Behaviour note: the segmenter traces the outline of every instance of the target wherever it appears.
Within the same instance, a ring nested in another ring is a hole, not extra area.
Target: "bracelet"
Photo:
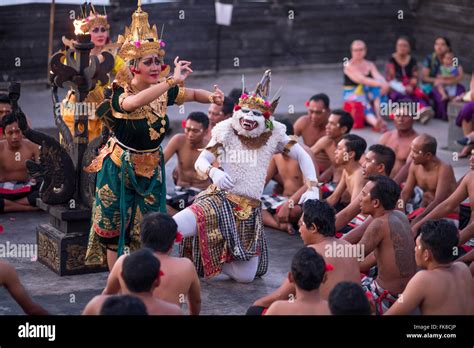
[[[124,101],[126,98],[126,96],[121,97],[123,98],[119,98],[119,106],[122,111],[126,111],[124,110],[122,105]]]
[[[166,79],[166,83],[168,84],[170,88],[175,86],[176,84],[175,79],[172,77],[167,77]]]
[[[214,95],[212,94],[211,93],[208,97],[208,99],[211,105],[212,104],[214,103]]]
[[[318,187],[319,185],[318,181],[314,181],[306,180],[306,182],[305,182],[307,187],[309,188],[307,189],[311,189],[313,187]]]
[[[293,209],[295,205],[295,203],[293,199],[289,199],[288,201],[288,205],[289,209]]]

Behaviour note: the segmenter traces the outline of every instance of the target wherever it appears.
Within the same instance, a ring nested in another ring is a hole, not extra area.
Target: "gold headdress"
[[[86,15],[86,5],[84,5],[83,12],[83,16],[86,18],[76,20],[74,21],[76,29],[80,29],[81,33],[89,33],[93,27],[102,26],[109,30],[110,26],[107,20],[107,14],[102,15],[97,12],[94,7],[92,3],[90,3],[90,9],[89,16],[85,17]]]
[[[279,101],[279,97],[270,101],[269,100],[271,76],[271,70],[266,70],[260,82],[258,83],[254,92],[250,94],[243,93],[239,100],[238,106],[261,111],[267,118],[274,113]],[[245,91],[243,86],[243,91]]]
[[[122,45],[119,54],[124,60],[128,61],[136,59],[152,53],[157,53],[162,62],[165,54],[164,46],[166,44],[158,38],[156,26],[155,24],[151,29],[148,19],[148,14],[141,9],[141,0],[138,0],[137,10],[133,13],[131,27],[126,27],[123,35],[119,35],[117,42]]]

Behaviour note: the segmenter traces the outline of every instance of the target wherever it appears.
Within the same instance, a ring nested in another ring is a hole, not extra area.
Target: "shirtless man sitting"
[[[295,233],[292,223],[296,224],[301,215],[301,208],[293,201],[285,219],[281,219],[281,216],[277,216],[276,214],[288,200],[288,198],[297,192],[304,184],[304,177],[299,166],[298,162],[290,157],[285,153],[273,155],[267,170],[266,185],[272,179],[276,181],[278,190],[281,186],[282,192],[276,192],[275,188],[272,195],[262,195],[262,214],[264,225],[275,229],[284,231],[291,235]],[[286,125],[287,129],[286,133],[290,136],[293,135],[293,125],[288,121],[283,119],[282,123]],[[310,149],[305,144],[301,145],[312,159],[316,168],[316,160]]]
[[[396,161],[391,173],[390,177],[400,184],[406,180],[408,173],[409,163],[407,163],[410,153],[410,147],[412,142],[419,134],[413,129],[414,119],[410,114],[408,108],[401,107],[397,110],[399,111],[394,117],[394,124],[396,129],[385,133],[381,137],[379,141],[380,144],[390,147],[396,154]]]
[[[297,252],[293,258],[291,266],[291,272],[288,273],[288,279],[291,284],[294,284],[296,298],[292,300],[281,300],[273,302],[264,315],[329,315],[330,313],[327,300],[321,298],[319,290],[320,286],[324,280],[326,273],[326,264],[323,257],[310,247],[304,247]]]
[[[173,206],[167,204],[167,210],[173,216],[178,210],[182,210],[192,203],[194,197],[199,191],[207,188],[211,183],[209,179],[203,180],[199,178],[197,173],[194,168],[194,163],[199,156],[200,152],[199,150],[204,148],[207,144],[205,140],[205,136],[209,126],[209,119],[203,112],[193,112],[187,117],[185,130],[185,134],[177,134],[173,136],[167,145],[164,150],[164,158],[165,164],[175,153],[178,157],[178,164],[173,173],[176,185],[176,192],[185,192],[189,195],[185,202],[180,202]]]
[[[297,119],[294,125],[294,133],[297,137],[302,136],[304,144],[309,147],[311,147],[321,138],[326,135],[326,127],[330,113],[331,113],[329,97],[325,93],[321,93],[312,96],[309,100],[307,106],[308,114],[302,116]],[[325,152],[320,152],[317,156],[317,161],[319,164],[321,170],[324,170],[331,166],[331,161]]]
[[[463,262],[453,262],[455,257],[453,253],[459,243],[457,229],[452,222],[445,220],[429,220],[420,227],[420,233],[416,241],[415,255],[417,266],[423,269],[414,275],[407,285],[399,300],[384,314],[389,315],[407,315],[419,308],[421,315],[474,315],[474,282],[468,267]]]
[[[419,221],[452,194],[456,188],[456,181],[453,169],[450,165],[443,162],[436,156],[437,142],[435,138],[427,134],[422,134],[414,139],[411,145],[411,155],[412,161],[409,168],[408,178],[401,193],[401,198],[405,208],[413,192],[416,185],[424,191],[423,199],[419,208],[414,210],[408,217],[412,220],[411,224],[413,225]],[[455,223],[458,223],[458,216],[453,218]],[[458,212],[457,209],[451,213]]]
[[[376,303],[376,313],[380,315],[387,311],[405,289],[408,282],[415,273],[416,267],[414,252],[415,245],[410,230],[408,218],[401,212],[394,209],[397,203],[400,192],[399,185],[386,176],[374,175],[368,177],[369,182],[364,186],[360,203],[362,213],[371,215],[373,220],[368,227],[359,243],[366,256],[374,251],[374,260],[364,260],[364,263],[376,263],[378,272],[376,278],[366,277],[362,279],[362,285],[366,291],[370,291]]]
[[[369,147],[368,151],[365,155],[365,160],[362,166],[362,173],[365,180],[367,180],[368,176],[374,174],[389,176],[394,165],[396,156],[392,149],[386,146],[378,144],[375,144]],[[336,214],[336,231],[340,231],[349,224],[346,230],[359,226],[367,219],[367,215],[360,214],[360,204],[361,192],[357,197],[350,202],[352,203]]]
[[[364,154],[367,144],[365,140],[359,136],[354,134],[345,134],[338,143],[335,153],[335,163],[343,169],[342,176],[334,192],[325,200],[332,206],[334,206],[342,200],[344,192],[348,192],[348,199],[351,201],[355,199],[362,189],[365,183],[362,167],[359,162],[360,158]]]
[[[124,283],[123,293],[136,296],[143,301],[147,309],[148,315],[180,315],[184,314],[176,304],[169,303],[154,296],[154,290],[159,287],[162,276],[166,276],[160,270],[160,262],[149,249],[144,248],[136,251],[129,255],[124,255],[122,267],[121,277]],[[94,297],[86,306],[82,314],[85,315],[99,315],[104,301],[111,296],[102,294]]]
[[[467,197],[471,203],[471,215],[470,220],[466,227],[460,232],[460,244],[464,244],[474,237],[474,204],[473,206],[474,198],[474,148],[471,153],[470,162],[470,172],[466,174],[454,192],[446,199],[433,209],[430,213],[426,214],[423,218],[412,226],[412,232],[414,236],[416,236],[421,225],[430,219],[439,219],[444,217],[451,212],[456,210]]]
[[[334,188],[329,189],[331,193],[342,176],[342,169],[335,162],[335,154],[336,146],[343,136],[351,131],[353,124],[353,118],[349,113],[343,110],[332,110],[326,126],[326,135],[320,138],[311,148],[311,150],[317,159],[322,152],[330,159],[331,165],[329,168],[324,167],[324,162],[318,162],[319,172],[322,174],[319,179],[320,182],[327,182],[332,181]]]
[[[180,258],[171,256],[172,249],[177,237],[177,226],[174,220],[168,215],[155,212],[145,215],[141,223],[141,240],[143,248],[147,248],[153,251],[154,255],[160,262],[164,276],[160,278],[160,286],[155,289],[153,295],[157,298],[181,306],[185,303],[187,298],[189,311],[191,315],[199,315],[201,307],[200,282],[193,263],[188,258]],[[106,287],[103,292],[104,295],[109,295],[121,293],[127,288],[121,275],[124,261],[127,255],[121,255],[115,264],[108,278]]]
[[[4,286],[13,298],[20,306],[23,310],[25,314],[30,315],[48,315],[49,313],[40,305],[32,300],[28,294],[26,290],[21,283],[18,277],[16,270],[9,264],[5,262],[0,261],[0,286]]]
[[[29,179],[26,167],[26,161],[31,159],[37,161],[39,160],[39,147],[23,137],[17,121],[14,115],[11,113],[3,117],[2,123],[6,138],[0,141],[0,213],[5,212],[31,211],[40,209],[36,207],[36,198],[39,197],[39,184]]]
[[[350,243],[335,237],[335,229],[334,227],[335,215],[334,209],[325,202],[316,200],[307,200],[303,206],[303,214],[300,220],[300,233],[305,245],[312,248],[322,255],[326,263],[333,266],[333,270],[328,272],[326,279],[321,285],[320,290],[321,298],[327,300],[330,292],[336,284],[342,281],[360,282],[360,278],[359,267],[356,253],[346,253],[342,255],[336,251],[350,247]],[[269,307],[274,302],[279,300],[286,301],[295,296],[295,286],[286,279],[280,287],[272,293],[256,301],[251,309],[252,312],[257,312]]]

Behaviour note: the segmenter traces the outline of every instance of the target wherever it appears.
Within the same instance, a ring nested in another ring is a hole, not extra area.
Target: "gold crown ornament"
[[[269,100],[271,77],[271,70],[266,70],[261,80],[257,85],[254,92],[249,94],[245,93],[245,85],[242,88],[243,93],[239,99],[239,103],[235,106],[234,110],[236,111],[244,107],[246,108],[260,111],[265,119],[266,127],[272,129],[273,125],[270,119],[270,117],[274,112],[279,102],[280,97],[275,98],[275,95],[270,102]]]
[[[81,18],[74,20],[75,34],[82,34],[80,33],[86,34],[91,32],[92,28],[102,26],[108,30],[109,30],[110,26],[108,22],[104,6],[104,15],[99,14],[95,9],[92,3],[90,3],[90,9],[89,14],[86,18],[87,9],[85,4],[81,8],[84,18]]]
[[[158,37],[156,25],[150,26],[148,19],[148,13],[143,11],[141,8],[141,0],[138,0],[137,9],[132,16],[132,22],[130,27],[126,27],[123,35],[119,35],[117,41],[121,46],[118,55],[128,62],[143,57],[150,54],[158,54],[159,57],[163,64],[162,69],[161,76],[166,76],[169,72],[169,66],[164,66],[163,61],[164,63],[165,50],[162,48],[165,47],[165,42]]]

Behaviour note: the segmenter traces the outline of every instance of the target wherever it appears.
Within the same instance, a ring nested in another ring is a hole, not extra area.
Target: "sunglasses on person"
[[[100,32],[103,33],[104,33],[108,30],[104,27],[96,27],[91,31],[96,34]]]

